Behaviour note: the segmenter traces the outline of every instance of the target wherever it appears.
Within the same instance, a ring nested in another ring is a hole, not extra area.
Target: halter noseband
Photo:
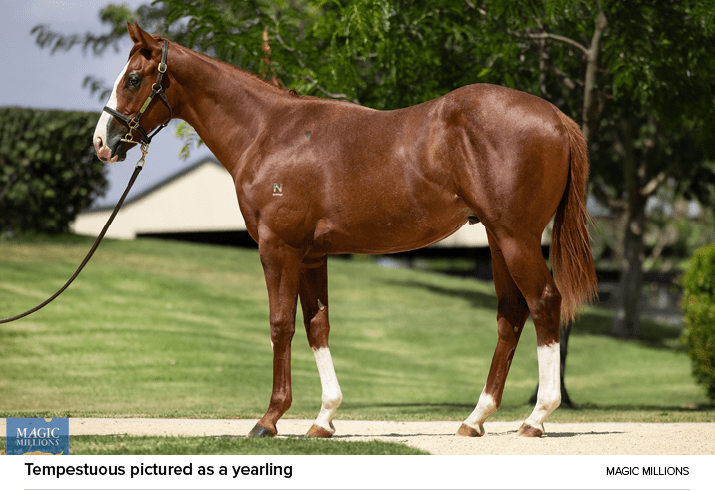
[[[158,68],[159,73],[156,82],[152,87],[152,91],[137,114],[131,118],[107,106],[104,107],[104,111],[124,122],[129,128],[129,132],[119,141],[130,143],[148,145],[156,134],[168,125],[173,116],[173,112],[166,95],[161,84],[164,74],[167,70],[167,65],[168,41],[164,39],[164,44],[162,52],[161,61]],[[168,120],[162,124],[149,136],[139,125],[140,120],[146,110],[153,100],[157,95],[159,96],[168,109],[170,114]],[[141,142],[137,142],[133,139],[132,130],[137,130],[142,136]]]

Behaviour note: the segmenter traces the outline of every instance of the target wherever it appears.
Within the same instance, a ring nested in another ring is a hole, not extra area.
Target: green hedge
[[[0,107],[0,237],[8,233],[33,231],[54,233],[67,231],[69,224],[80,211],[90,206],[94,199],[104,194],[107,186],[104,164],[95,157],[92,141],[93,132],[99,117],[98,113],[57,111]]]
[[[705,388],[708,396],[715,401],[715,245],[710,245],[696,251],[683,277],[682,282],[684,288],[683,307],[686,326],[683,339],[688,348],[688,354],[692,363],[693,373],[697,381]]]

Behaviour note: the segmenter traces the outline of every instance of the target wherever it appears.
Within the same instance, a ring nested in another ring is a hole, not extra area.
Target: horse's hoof
[[[273,437],[278,433],[273,431],[257,423],[248,435],[248,437],[257,438],[269,437]]]
[[[518,431],[518,435],[526,437],[542,437],[544,434],[544,430],[532,426],[526,423],[523,423]]]
[[[331,437],[335,433],[335,429],[332,423],[330,425],[331,429],[329,430],[315,424],[312,425],[312,426],[306,434],[306,437],[315,438],[327,438]]]
[[[464,423],[463,422],[457,432],[457,435],[469,437],[482,437],[485,433],[484,427],[480,424],[478,430]]]

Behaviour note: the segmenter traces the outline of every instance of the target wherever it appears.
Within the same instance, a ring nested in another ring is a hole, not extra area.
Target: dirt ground
[[[486,435],[480,438],[468,438],[455,435],[460,422],[408,422],[335,420],[336,433],[332,439],[349,440],[381,440],[401,443],[424,450],[436,455],[469,455],[473,454],[522,455],[715,455],[715,423],[679,423],[657,424],[629,423],[546,423],[546,436],[537,439],[518,437],[516,432],[522,422],[489,422],[485,423]],[[72,418],[70,422],[70,435],[101,435],[114,434],[172,436],[246,436],[256,420],[145,419],[88,419]],[[301,437],[313,423],[308,420],[283,419],[278,422],[279,437]],[[5,433],[5,423],[0,418],[0,432]]]

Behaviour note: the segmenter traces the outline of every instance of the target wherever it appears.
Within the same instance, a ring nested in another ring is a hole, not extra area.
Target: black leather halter
[[[164,40],[164,44],[162,52],[161,61],[158,68],[159,73],[156,82],[152,87],[152,91],[137,114],[132,119],[112,108],[105,106],[103,110],[113,116],[119,119],[129,127],[129,131],[121,141],[123,142],[148,145],[156,134],[168,125],[173,116],[173,112],[162,86],[162,82],[163,76],[167,69],[168,40]],[[149,136],[139,125],[141,118],[153,100],[158,95],[170,112],[168,120],[162,124]],[[140,143],[134,140],[132,134],[132,130],[137,130],[142,136]]]

